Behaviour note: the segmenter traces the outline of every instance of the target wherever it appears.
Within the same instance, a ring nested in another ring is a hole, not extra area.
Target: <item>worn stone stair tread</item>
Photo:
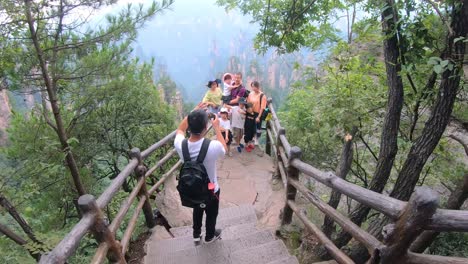
[[[228,237],[226,238],[235,237],[236,234],[244,232],[247,233],[256,231],[255,222],[247,222],[249,223],[235,225],[224,227],[224,228],[217,224],[217,228],[222,228],[223,232],[223,237]],[[192,226],[184,226],[182,227],[172,228],[171,231],[175,238],[180,237],[184,237],[188,236],[192,237],[192,230],[193,232]],[[202,227],[202,235],[204,235],[205,231],[205,227]]]
[[[243,206],[226,208],[220,210],[217,221],[217,228],[221,228],[224,229],[231,226],[252,223],[257,223],[257,218],[254,207],[250,205],[245,205]],[[192,236],[192,226],[183,226],[181,227],[170,228],[171,233],[176,237],[185,236]],[[203,224],[206,222],[203,218]],[[204,230],[204,227],[201,228]]]
[[[270,264],[299,264],[299,263],[296,257],[294,256],[289,256],[267,263]]]
[[[281,240],[276,240],[271,242],[247,249],[238,251],[231,254],[231,260],[232,264],[266,264],[276,260],[284,258],[290,255],[289,254],[284,244]]]
[[[269,243],[276,240],[274,236],[270,231],[257,231],[257,232],[245,235],[234,239],[226,240],[222,239],[211,244],[202,244],[198,246],[194,246],[193,242],[190,237],[186,237],[176,238],[165,241],[160,241],[157,246],[153,247],[147,254],[145,258],[145,263],[165,264],[168,263],[183,263],[187,261],[191,263],[231,263],[230,256],[233,252],[241,251],[247,249],[253,248],[259,245]]]
[[[274,235],[268,231],[256,231],[253,233],[246,233],[226,238],[222,235],[222,239],[212,244],[206,244],[202,243],[198,246],[195,246],[191,237],[182,237],[159,241],[157,245],[149,249],[148,250],[147,254],[153,258],[159,259],[166,256],[185,255],[196,256],[201,254],[218,255],[228,255],[233,252],[257,246],[258,245],[270,242],[275,240]],[[197,249],[194,252],[193,249]]]
[[[315,262],[312,264],[337,264],[339,263],[334,260],[327,260],[329,261],[323,261]]]

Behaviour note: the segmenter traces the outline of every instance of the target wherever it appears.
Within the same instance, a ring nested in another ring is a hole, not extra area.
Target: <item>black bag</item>
[[[265,108],[266,109],[264,109],[260,118],[261,120],[265,120],[270,112],[270,110],[268,106],[268,100]],[[263,92],[260,96],[260,106],[264,95]]]
[[[191,160],[188,148],[188,142],[185,138],[182,143],[182,150],[184,162],[180,170],[178,186],[177,187],[181,200],[183,206],[194,208],[196,207],[205,208],[207,204],[210,200],[212,195],[208,187],[210,181],[205,167],[203,163],[209,147],[210,141],[209,139],[204,139],[198,156],[196,161]]]
[[[248,97],[251,91],[245,88],[245,92],[243,97],[246,98]]]

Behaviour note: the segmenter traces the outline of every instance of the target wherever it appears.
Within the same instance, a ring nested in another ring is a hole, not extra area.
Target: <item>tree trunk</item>
[[[62,118],[57,97],[55,84],[51,80],[45,57],[43,51],[39,42],[36,30],[34,26],[34,19],[31,13],[31,0],[25,0],[25,13],[32,41],[36,51],[36,55],[38,59],[43,79],[46,87],[55,121],[56,125],[56,131],[60,141],[63,150],[66,154],[66,161],[73,179],[77,191],[80,196],[86,193],[86,192],[82,183],[77,165],[75,159],[68,143],[68,138]]]
[[[0,224],[0,232],[20,246],[24,246],[28,242],[25,240],[14,232],[14,231],[11,230],[6,226],[2,224]],[[41,254],[37,253],[32,253],[32,252],[28,250],[29,254],[37,261],[39,261],[40,260]]]
[[[342,151],[339,163],[335,172],[338,177],[345,179],[351,167],[353,159],[353,140],[355,133],[356,135],[357,128],[353,128],[353,131],[345,136],[345,141],[343,145]],[[334,228],[334,222],[329,216],[325,216],[323,225],[322,230],[325,235],[330,238],[333,232]],[[333,189],[328,203],[332,207],[336,209],[338,207],[341,197],[341,193]]]
[[[451,209],[458,210],[462,206],[464,202],[468,197],[468,174],[465,174],[462,184],[458,185],[457,187],[450,195],[446,205],[445,206],[446,209]],[[429,247],[436,238],[441,232],[429,231],[424,231],[413,243],[410,249],[412,252],[421,253],[428,247]]]
[[[391,196],[398,199],[406,201],[408,200],[416,185],[423,167],[437,145],[450,119],[460,82],[466,43],[459,41],[454,44],[454,38],[467,37],[468,29],[468,0],[460,2],[460,7],[453,7],[451,27],[454,33],[448,36],[446,52],[441,59],[455,63],[453,70],[446,69],[442,74],[439,91],[434,108],[429,119],[426,123],[420,137],[413,144],[411,148],[393,189]]]
[[[0,193],[0,205],[5,208],[8,212],[15,220],[20,226],[27,236],[33,241],[37,243],[42,244],[36,237],[32,229],[26,221],[18,212],[15,207],[11,204],[7,198]]]
[[[430,116],[423,129],[422,134],[413,144],[397,180],[391,196],[398,199],[407,201],[414,189],[425,163],[437,145],[449,121],[459,86],[463,60],[465,53],[465,43],[459,41],[454,44],[454,38],[467,37],[468,31],[468,0],[465,0],[456,7],[454,7],[451,15],[451,27],[453,34],[449,33],[446,42],[446,48],[444,54],[441,56],[443,60],[448,60],[455,63],[453,70],[445,70],[442,75],[438,95],[433,109]],[[384,217],[379,221],[377,221],[369,227],[368,231],[378,239],[382,238],[381,231],[383,226],[391,222],[388,217]],[[354,261],[364,259],[368,256],[367,251],[362,245],[355,245],[351,250],[350,256]]]
[[[384,52],[386,65],[388,92],[388,97],[387,108],[382,130],[379,155],[376,168],[369,189],[376,192],[382,192],[389,178],[396,154],[398,150],[397,141],[404,96],[402,79],[400,74],[401,68],[399,46],[396,28],[397,14],[394,9],[394,0],[385,0],[388,7],[382,13],[382,29],[385,37],[384,44]],[[350,218],[355,224],[360,225],[368,215],[370,209],[362,205],[358,205],[350,214]],[[338,234],[334,242],[339,247],[346,245],[351,239],[350,235],[343,231]]]

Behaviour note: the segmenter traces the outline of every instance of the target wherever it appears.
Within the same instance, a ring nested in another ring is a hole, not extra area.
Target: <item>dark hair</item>
[[[246,104],[246,109],[254,107],[253,106],[253,104],[249,102],[249,103]]]
[[[230,80],[231,79],[232,81],[232,76],[229,74],[225,75],[224,78],[225,82],[226,80]]]
[[[253,81],[251,84],[251,86],[258,88],[260,88],[260,85],[258,81]]]
[[[188,125],[190,132],[197,135],[201,134],[206,127],[208,122],[208,117],[207,113],[203,110],[199,109],[199,110],[192,111],[187,117]]]
[[[242,78],[242,73],[241,72],[237,72],[236,75],[240,75]]]
[[[215,80],[210,80],[207,85],[208,88],[211,88],[211,85],[215,83],[218,85],[216,86],[219,86],[217,81]]]

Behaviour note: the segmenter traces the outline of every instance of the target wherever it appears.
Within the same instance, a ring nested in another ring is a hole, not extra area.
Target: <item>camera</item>
[[[210,112],[209,114],[208,112],[208,118],[212,120],[215,120],[216,119],[216,115]]]

